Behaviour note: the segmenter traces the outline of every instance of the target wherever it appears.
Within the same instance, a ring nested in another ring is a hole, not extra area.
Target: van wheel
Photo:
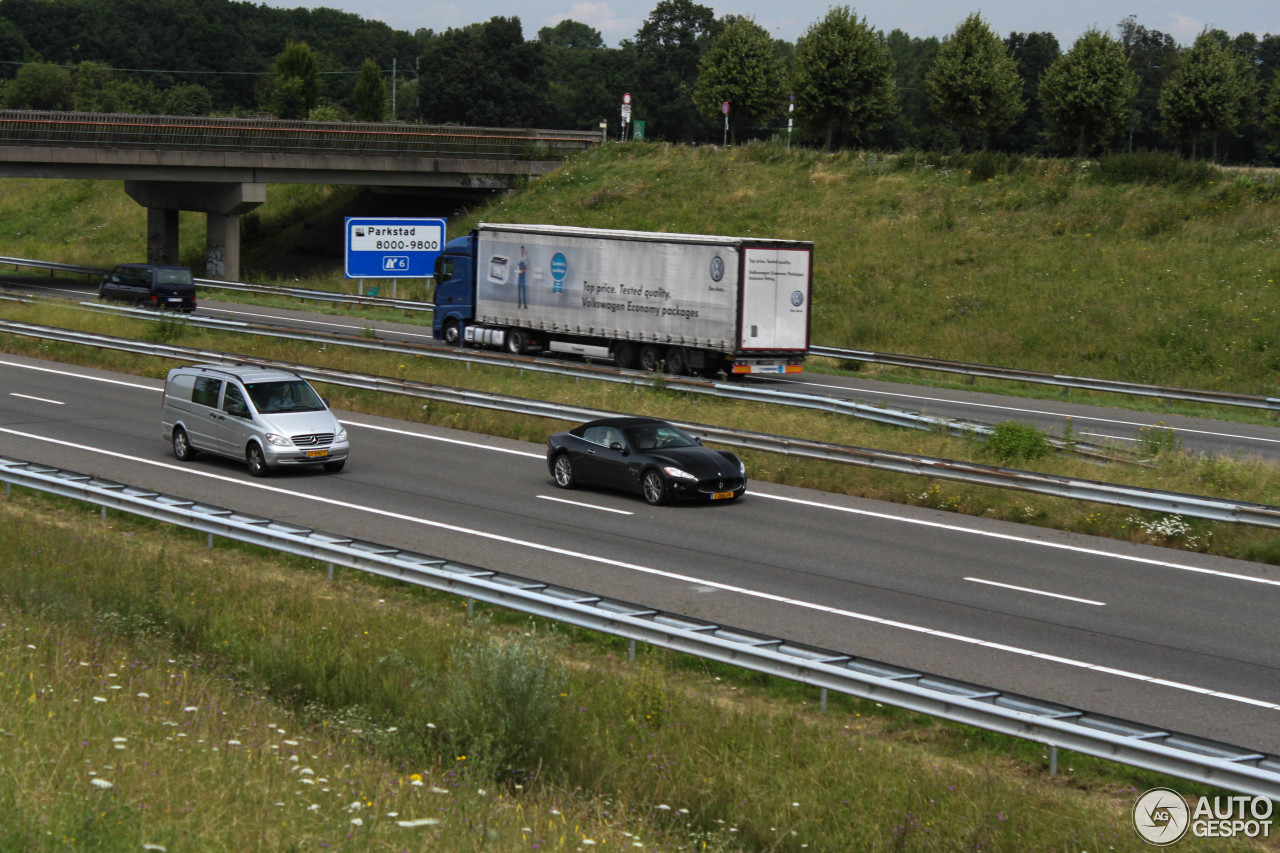
[[[324,463],[323,467],[325,471],[333,473],[339,472],[344,468],[346,459],[337,461]]]
[[[182,427],[176,427],[173,432],[172,437],[172,442],[174,454],[177,459],[184,462],[193,459],[196,453],[195,449],[191,446],[188,436]]]
[[[250,475],[257,477],[266,477],[269,471],[262,451],[258,444],[250,444],[247,449],[246,454],[246,462]]]

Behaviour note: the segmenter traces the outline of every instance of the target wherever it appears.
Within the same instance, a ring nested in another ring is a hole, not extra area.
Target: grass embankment
[[[468,624],[463,601],[339,570],[331,584],[322,565],[220,541],[209,551],[201,535],[113,516],[104,524],[95,510],[16,491],[0,506],[0,850],[523,850],[645,849],[654,850],[1119,850],[1139,847],[1128,813],[1138,793],[1163,779],[1079,756],[1063,755],[1061,776],[1047,777],[1041,747],[836,697],[824,714],[804,689],[648,649],[628,664],[626,645],[496,612]],[[1187,839],[1185,849],[1258,850],[1257,844]],[[1200,791],[1181,781],[1169,783],[1188,795]]]

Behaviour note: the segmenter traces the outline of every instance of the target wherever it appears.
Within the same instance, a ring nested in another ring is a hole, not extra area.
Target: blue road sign
[[[445,240],[445,222],[444,218],[408,219],[347,217],[345,221],[345,278],[425,278],[433,275],[435,262],[443,248]]]

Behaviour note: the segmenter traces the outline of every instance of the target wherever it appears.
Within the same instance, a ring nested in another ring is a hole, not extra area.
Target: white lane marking
[[[1105,607],[1105,602],[1098,601],[1024,587],[997,582],[973,577],[965,577],[964,580],[1027,593],[1051,597],[1079,603]]]
[[[1129,555],[1065,543],[1051,542],[1014,535],[968,528],[957,525],[920,519],[914,519],[875,511],[851,508],[832,504],[753,491],[749,493],[753,497],[775,500],[902,523],[922,526],[1035,546],[1134,563],[1280,587],[1280,580],[1264,578],[1177,563],[1165,560]]]
[[[242,316],[267,319],[278,322],[282,321],[303,323],[315,326],[327,326],[340,329],[348,329],[363,330],[364,327],[348,323],[333,323],[307,319],[298,319],[245,311],[234,311],[226,309],[202,308],[203,313],[220,313],[232,316]],[[431,334],[405,332],[399,331],[393,331],[393,333],[412,337],[431,338]]]
[[[28,395],[15,392],[10,392],[10,396],[57,405],[66,405],[63,401],[54,400],[45,398]]]
[[[462,534],[556,555],[619,568],[669,580],[859,621],[1085,670],[1100,674],[1146,683],[1280,712],[1280,704],[1183,683],[1061,656],[884,618],[784,596],[718,582],[543,544],[320,496],[303,494],[278,487],[78,444],[0,427],[2,433],[228,483],[238,486],[308,500],[327,505]]]
[[[471,441],[432,435],[396,428],[359,422],[346,419],[341,422],[349,426],[359,426],[368,429],[427,440],[436,441],[532,458],[544,459],[546,454],[500,447]]]
[[[567,504],[579,507],[629,516],[635,514],[629,511],[612,508],[546,495],[537,495],[538,499]]]
[[[853,388],[831,384],[777,379],[766,377],[775,382],[834,389],[871,396],[896,397],[950,405],[962,405],[1018,413],[1070,419],[1074,422],[1089,421],[1141,428],[1156,428],[1156,424],[1137,422],[1130,422],[1113,418],[1082,415],[1065,415],[1061,413],[1014,406],[953,400],[944,398],[935,398],[917,394]],[[1269,438],[1190,428],[1161,427],[1178,433],[1203,435],[1213,437],[1274,443],[1280,443],[1280,438]]]
[[[0,360],[0,366],[7,366],[32,370],[100,382],[158,392],[163,391],[163,388],[154,387],[133,382],[112,379],[70,371],[65,369],[58,369]]]

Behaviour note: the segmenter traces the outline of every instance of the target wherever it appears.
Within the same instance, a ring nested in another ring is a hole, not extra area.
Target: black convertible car
[[[567,489],[580,484],[603,486],[641,494],[650,504],[659,505],[675,498],[709,501],[738,499],[746,492],[745,465],[733,453],[703,447],[699,440],[675,426],[660,420],[636,417],[617,417],[588,422],[569,431],[551,435],[548,440],[547,464],[557,486]]]

